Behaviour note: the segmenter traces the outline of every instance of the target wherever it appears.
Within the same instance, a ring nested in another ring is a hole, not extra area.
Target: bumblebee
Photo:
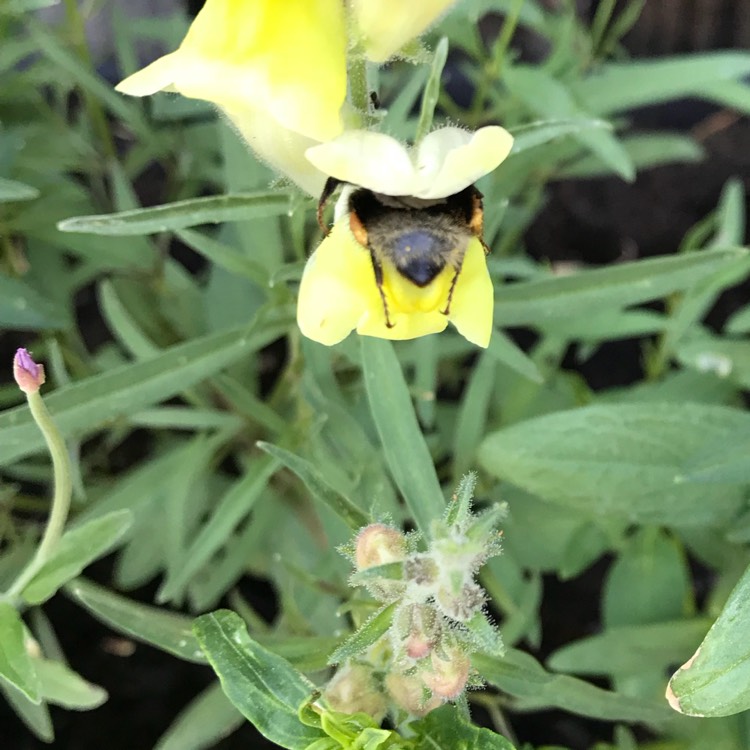
[[[482,194],[472,185],[453,195],[437,199],[423,199],[407,196],[391,196],[329,178],[326,183],[318,205],[318,222],[325,235],[330,231],[323,218],[326,204],[338,187],[344,185],[341,199],[345,202],[344,211],[348,213],[350,230],[358,243],[369,252],[377,286],[383,305],[387,328],[393,328],[383,284],[383,264],[390,263],[402,277],[419,288],[426,288],[447,267],[452,267],[454,274],[442,314],[449,315],[454,290],[462,268],[465,252],[470,240],[478,238],[486,254],[489,250],[483,239],[483,211]]]

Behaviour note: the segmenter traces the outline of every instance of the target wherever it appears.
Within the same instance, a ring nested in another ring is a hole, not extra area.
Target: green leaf
[[[85,710],[96,708],[107,700],[107,691],[85,680],[79,675],[70,669],[63,663],[46,659],[35,659],[36,670],[40,680],[42,697],[48,702],[68,709]]]
[[[681,471],[675,476],[675,482],[684,483],[723,483],[750,484],[750,463],[747,458],[750,453],[750,426],[745,426],[728,434],[719,435],[718,439],[710,438],[700,444],[695,452],[685,458]]]
[[[518,99],[533,112],[541,117],[574,119],[590,119],[587,112],[581,107],[565,86],[540,68],[524,65],[516,65],[505,70],[504,80],[512,95]],[[607,130],[591,128],[572,132],[573,137],[597,156],[617,174],[629,181],[635,178],[634,166],[627,152],[615,136]]]
[[[34,187],[12,180],[7,179],[0,177],[0,203],[31,200],[37,198],[40,194],[39,190]]]
[[[142,235],[177,230],[203,224],[214,224],[232,221],[242,221],[286,214],[290,208],[290,192],[276,190],[242,194],[232,194],[189,199],[148,208],[141,208],[110,214],[76,217],[60,221],[57,226],[60,231],[113,236]]]
[[[42,698],[41,693],[40,681],[35,669],[33,660],[27,651],[25,644],[25,632],[23,623],[20,616],[13,606],[6,602],[0,602],[0,678],[16,688],[30,701],[35,704],[39,704]]]
[[[293,321],[284,314],[261,316],[252,324],[198,338],[169,348],[151,359],[121,366],[102,374],[89,377],[50,395],[45,401],[58,427],[65,436],[89,434],[117,418],[180,393],[194,384],[281,336]],[[44,448],[44,439],[32,419],[28,407],[23,406],[0,413],[0,464],[9,463]]]
[[[478,460],[487,471],[549,501],[597,515],[618,517],[630,521],[668,523],[679,525],[724,523],[733,516],[741,502],[742,494],[739,488],[717,484],[709,494],[704,486],[675,484],[674,478],[682,471],[682,461],[707,440],[718,439],[742,427],[750,427],[750,416],[737,410],[700,404],[634,403],[592,406],[538,417],[489,435],[480,448]]]
[[[58,306],[38,292],[28,284],[20,280],[6,276],[0,273],[0,329],[25,330],[57,330],[66,326],[66,317]]]
[[[524,709],[554,707],[592,718],[608,721],[644,722],[650,724],[660,724],[670,718],[670,711],[665,706],[641,699],[619,694],[566,675],[557,675],[546,672],[536,660],[528,654],[509,648],[504,657],[494,657],[484,654],[478,654],[472,657],[472,662],[483,678],[499,689],[517,698]]]
[[[0,679],[0,691],[18,716],[32,733],[43,741],[50,743],[54,740],[54,732],[51,719],[47,705],[44,701],[34,703],[22,692],[12,684]]]
[[[495,305],[495,322],[502,326],[528,325],[561,318],[593,315],[598,311],[637,304],[664,296],[689,287],[720,267],[743,263],[748,251],[736,247],[682,255],[656,258],[579,272],[569,276],[544,278],[527,282],[507,284],[498,289]]]
[[[156,745],[154,750],[201,750],[212,747],[233,732],[244,722],[244,718],[237,708],[232,704],[223,691],[220,684],[214,682],[183,709]]]
[[[733,590],[721,613],[693,655],[671,678],[667,693],[668,700],[674,709],[690,716],[713,717],[728,716],[750,709],[750,568],[748,568]]]
[[[391,342],[363,336],[361,340],[362,366],[370,408],[375,422],[389,469],[419,529],[424,533],[428,531],[432,520],[441,517],[445,507],[445,501],[430,454],[416,418],[407,386]]]
[[[533,360],[509,337],[501,331],[496,329],[493,333],[487,352],[493,358],[518,374],[534,383],[544,383],[544,377]]]
[[[398,603],[395,602],[384,607],[365,622],[362,626],[331,654],[328,661],[331,665],[339,663],[362,652],[386,633],[392,623],[394,613]]]
[[[606,627],[645,624],[671,620],[687,614],[686,609],[691,605],[691,587],[690,576],[684,551],[678,540],[654,526],[638,529],[628,540],[627,544],[607,573],[602,600],[602,618]]]
[[[716,52],[660,59],[653,61],[629,61],[625,63],[611,63],[602,66],[589,76],[570,85],[571,91],[578,101],[584,102],[591,112],[603,116],[646,105],[688,97],[701,96],[711,97],[714,91],[719,92],[721,84],[750,75],[750,53],[734,52]]]
[[[440,95],[442,74],[447,59],[449,46],[447,38],[442,37],[435,48],[429,76],[423,92],[420,115],[416,130],[415,143],[418,144],[431,130],[435,110]]]
[[[81,605],[99,620],[121,633],[153,646],[184,660],[204,664],[206,660],[197,640],[192,632],[192,620],[185,616],[170,612],[165,609],[137,603],[81,578],[65,585],[65,593]]]
[[[337,491],[327,484],[315,467],[308,461],[280,447],[266,442],[258,441],[258,447],[281,462],[302,480],[314,498],[328,507],[348,525],[352,530],[356,531],[370,523],[371,519],[362,511],[347,497]]]
[[[189,582],[211,558],[226,542],[241,520],[247,516],[266,488],[270,478],[278,468],[279,463],[274,459],[264,457],[250,464],[244,475],[231,484],[224,494],[220,497],[210,518],[200,529],[193,540],[186,547],[180,563],[169,570],[167,577],[158,593],[158,601],[168,601],[180,596]]]
[[[52,556],[35,575],[22,591],[22,599],[31,604],[39,604],[47,600],[65,583],[78,575],[92,562],[105,554],[113,548],[133,523],[133,515],[128,509],[113,512],[74,528],[64,533]]]
[[[554,671],[593,675],[636,675],[651,670],[665,670],[670,666],[685,660],[710,627],[711,621],[705,618],[607,628],[603,633],[576,641],[564,646],[553,653],[547,661],[547,666]]]
[[[470,722],[452,705],[446,705],[432,711],[424,718],[410,724],[410,729],[416,734],[417,750],[493,750],[515,750],[514,746],[505,738],[488,729],[479,727]]]
[[[314,693],[315,687],[294,669],[287,661],[263,648],[248,635],[245,624],[239,616],[226,609],[196,618],[193,628],[203,650],[219,677],[224,692],[237,709],[270,741],[290,750],[302,750],[315,740],[324,736],[320,730],[303,725],[298,718],[298,708]]]
[[[576,134],[588,129],[602,129],[612,131],[612,124],[605,120],[588,118],[578,118],[574,119],[561,119],[541,120],[525,124],[521,126],[509,129],[515,138],[509,159],[515,155],[563,137]]]

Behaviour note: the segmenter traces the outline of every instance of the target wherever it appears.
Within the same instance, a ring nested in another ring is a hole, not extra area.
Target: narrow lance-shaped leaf
[[[35,704],[39,704],[41,700],[40,681],[35,669],[33,660],[26,649],[24,629],[23,623],[16,609],[9,602],[0,602],[0,680],[5,680],[19,691],[30,701]]]

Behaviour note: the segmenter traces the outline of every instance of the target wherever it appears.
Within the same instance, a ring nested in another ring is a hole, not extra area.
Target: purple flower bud
[[[40,364],[35,363],[28,351],[23,348],[19,348],[15,354],[13,366],[14,377],[20,389],[26,394],[36,393],[45,381],[45,374],[44,367]]]

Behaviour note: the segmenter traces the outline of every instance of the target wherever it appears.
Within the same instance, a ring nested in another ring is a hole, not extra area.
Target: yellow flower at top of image
[[[190,98],[203,99],[218,105],[237,127],[259,156],[284,173],[311,194],[319,193],[325,178],[303,157],[306,147],[335,138],[343,130],[341,110],[346,94],[346,22],[342,0],[207,0],[190,27],[180,47],[122,81],[116,90],[135,96],[147,96],[159,91],[174,91]]]
[[[359,334],[391,339],[410,339],[442,331],[450,321],[466,339],[485,348],[490,342],[493,314],[493,289],[486,263],[482,232],[482,199],[473,182],[493,170],[509,155],[514,138],[500,126],[489,126],[472,133],[456,127],[446,127],[428,134],[417,147],[410,149],[388,135],[366,131],[347,131],[333,141],[310,148],[306,155],[316,167],[344,186],[336,207],[333,229],[307,261],[299,292],[297,318],[302,334],[327,346],[340,342],[355,328]]]
[[[366,57],[371,61],[380,63],[388,60],[410,41],[419,36],[453,5],[457,0],[348,0],[356,32],[361,38]]]

